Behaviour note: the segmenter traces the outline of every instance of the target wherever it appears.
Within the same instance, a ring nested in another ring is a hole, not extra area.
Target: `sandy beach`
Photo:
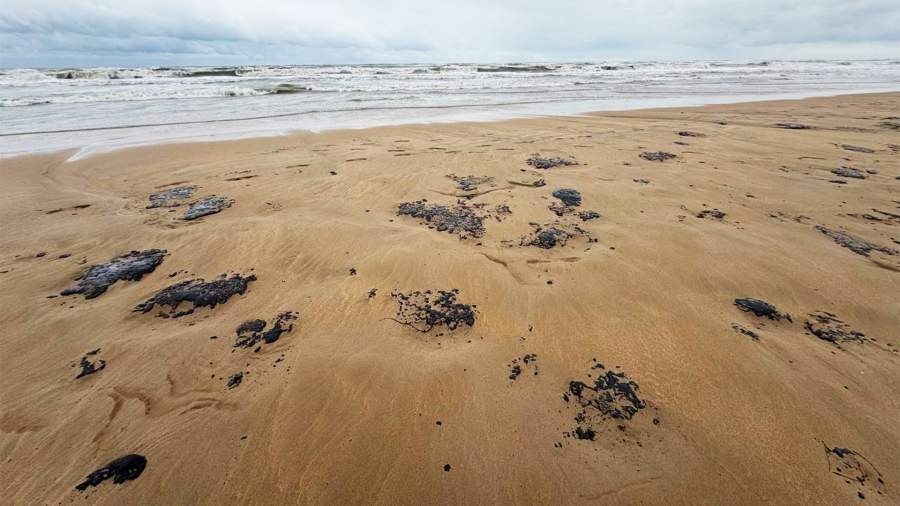
[[[0,347],[4,376],[0,392],[0,494],[6,504],[886,504],[900,501],[900,92],[496,122],[409,125],[207,143],[179,143],[118,150],[69,161],[78,150],[0,159]],[[120,457],[131,455],[132,478],[120,483],[88,476]]]

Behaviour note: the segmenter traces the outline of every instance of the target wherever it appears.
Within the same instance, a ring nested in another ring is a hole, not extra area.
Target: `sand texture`
[[[128,149],[67,161],[74,152],[0,159],[0,358],[0,496],[5,504],[888,504],[900,501],[900,93],[479,123],[403,126],[212,143],[187,143]]]

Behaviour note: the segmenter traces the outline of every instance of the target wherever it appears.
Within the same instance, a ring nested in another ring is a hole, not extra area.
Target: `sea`
[[[154,143],[215,140],[400,124],[496,120],[527,117],[580,115],[588,112],[800,98],[856,93],[900,91],[900,60],[771,61],[625,61],[533,64],[257,65],[226,67],[138,67],[134,68],[0,69],[0,157],[61,150],[74,150],[73,159],[100,151]]]

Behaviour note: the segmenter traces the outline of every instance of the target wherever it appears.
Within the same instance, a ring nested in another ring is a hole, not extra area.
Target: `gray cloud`
[[[896,0],[697,0],[517,1],[503,0],[413,1],[307,0],[301,3],[284,0],[6,0],[0,15],[0,66],[51,66],[151,64],[277,63],[558,60],[729,58],[809,58],[894,57],[900,53],[900,3]]]

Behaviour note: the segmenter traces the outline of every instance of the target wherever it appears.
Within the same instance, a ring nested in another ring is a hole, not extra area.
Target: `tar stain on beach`
[[[399,306],[395,317],[390,319],[424,333],[430,332],[434,327],[445,326],[450,330],[454,330],[464,325],[471,327],[475,324],[477,313],[476,306],[459,302],[457,298],[459,293],[458,289],[451,290],[423,291],[413,291],[406,293],[394,291],[391,296],[398,302]]]
[[[484,235],[485,231],[482,217],[477,215],[471,207],[461,204],[454,206],[448,206],[437,204],[428,204],[426,199],[420,201],[401,203],[398,207],[398,215],[404,215],[419,219],[424,224],[439,231],[464,236],[480,237]]]
[[[574,211],[574,208],[580,206],[582,202],[582,198],[581,193],[574,189],[565,188],[561,189],[558,189],[552,192],[552,196],[558,199],[561,202],[555,202],[548,207],[557,215],[561,217],[569,213]]]
[[[297,312],[287,311],[279,313],[272,321],[272,325],[267,328],[267,324],[264,320],[256,319],[247,321],[238,326],[236,330],[237,338],[234,347],[252,348],[261,343],[266,344],[276,343],[283,334],[293,331],[293,324],[298,318]]]
[[[594,440],[601,425],[616,421],[620,430],[624,430],[624,424],[646,407],[646,403],[637,396],[638,384],[624,373],[605,369],[604,365],[596,361],[591,370],[599,375],[591,383],[575,380],[570,381],[568,390],[563,394],[564,401],[573,404],[577,410],[575,418],[576,429],[564,435],[584,440]]]
[[[642,152],[639,156],[645,160],[650,161],[656,161],[661,162],[672,159],[677,158],[674,154],[662,151],[658,151],[656,152]]]
[[[739,298],[734,300],[734,305],[742,311],[752,313],[758,317],[763,317],[774,321],[778,321],[785,319],[792,322],[793,321],[790,315],[785,313],[781,313],[776,307],[769,303],[758,299],[748,298]]]
[[[135,307],[134,311],[147,313],[157,306],[167,306],[171,309],[166,313],[161,311],[158,316],[175,318],[193,313],[196,308],[207,307],[213,308],[217,305],[227,302],[232,296],[245,293],[249,284],[257,279],[255,275],[243,276],[239,274],[235,274],[230,277],[223,275],[219,278],[208,282],[202,279],[197,279],[181,282],[163,289],[151,298]],[[192,307],[184,311],[178,312],[178,306],[183,303],[190,303]]]
[[[244,372],[238,372],[231,375],[228,380],[226,385],[228,389],[233,389],[239,386],[242,382],[244,376]]]
[[[870,257],[871,252],[875,251],[894,256],[898,254],[896,250],[889,248],[876,245],[865,240],[842,231],[830,229],[822,225],[816,225],[816,229],[830,238],[839,245],[846,248],[859,255]]]
[[[855,168],[843,166],[831,170],[831,173],[841,177],[857,179],[866,179],[867,175],[863,172]]]
[[[535,377],[540,373],[537,364],[537,354],[531,353],[515,359],[508,365],[509,369],[509,380],[516,380],[523,373],[525,369],[530,369]]]
[[[195,186],[180,186],[160,192],[151,194],[149,198],[150,203],[145,207],[148,209],[164,207],[176,207],[180,205],[184,199],[191,197],[198,188]]]
[[[717,209],[712,209],[710,210],[704,210],[699,212],[696,216],[698,218],[703,219],[712,218],[710,219],[720,220],[724,219],[727,215],[726,213]]]
[[[89,267],[77,280],[76,286],[62,291],[61,295],[68,295],[83,294],[88,300],[102,295],[111,285],[120,280],[138,281],[146,274],[153,272],[162,262],[166,254],[166,250],[152,249],[141,251],[133,251],[127,254],[116,257],[105,263]]]
[[[809,319],[804,323],[804,327],[811,335],[840,347],[841,344],[852,342],[861,344],[869,340],[863,333],[852,329],[834,314],[826,311],[817,311],[809,315]]]
[[[549,157],[551,158],[542,157],[538,154],[536,154],[526,160],[528,165],[538,169],[547,169],[564,166],[578,165],[575,161],[557,157]]]
[[[883,495],[885,491],[885,484],[882,474],[866,457],[851,449],[838,447],[830,447],[823,444],[830,472],[844,480],[846,484],[857,487],[857,496],[861,499],[865,499],[865,492]]]
[[[811,127],[807,125],[798,123],[787,122],[783,123],[776,123],[774,127],[791,130],[804,130],[811,129]]]
[[[870,154],[875,153],[874,149],[869,148],[846,144],[841,144],[840,147],[845,150],[859,153]]]
[[[551,249],[565,246],[570,239],[577,237],[585,237],[589,243],[597,242],[588,231],[577,225],[566,225],[557,221],[557,223],[540,225],[536,223],[530,223],[533,229],[532,233],[521,238],[519,244],[522,246],[530,246],[545,249]]]
[[[77,379],[93,374],[105,369],[106,365],[106,361],[99,358],[95,360],[94,357],[100,352],[99,348],[85,354],[81,359],[78,365],[81,369],[76,378]]]
[[[739,334],[743,335],[750,338],[754,341],[759,341],[760,337],[756,332],[741,325],[736,323],[732,323],[732,329]]]
[[[225,197],[217,196],[213,195],[202,198],[190,204],[188,209],[182,217],[182,220],[189,221],[202,217],[218,213],[225,209],[230,207],[234,202],[233,200]]]
[[[471,175],[465,176],[458,176],[454,174],[448,174],[446,177],[454,181],[456,184],[457,189],[467,192],[476,191],[479,185],[492,183],[495,179],[493,177],[485,176],[475,176]]]
[[[147,464],[147,460],[144,456],[136,454],[129,454],[112,461],[105,466],[89,474],[84,481],[74,487],[81,492],[92,486],[95,487],[108,479],[112,478],[114,484],[121,484],[127,481],[137,479],[145,469]]]

